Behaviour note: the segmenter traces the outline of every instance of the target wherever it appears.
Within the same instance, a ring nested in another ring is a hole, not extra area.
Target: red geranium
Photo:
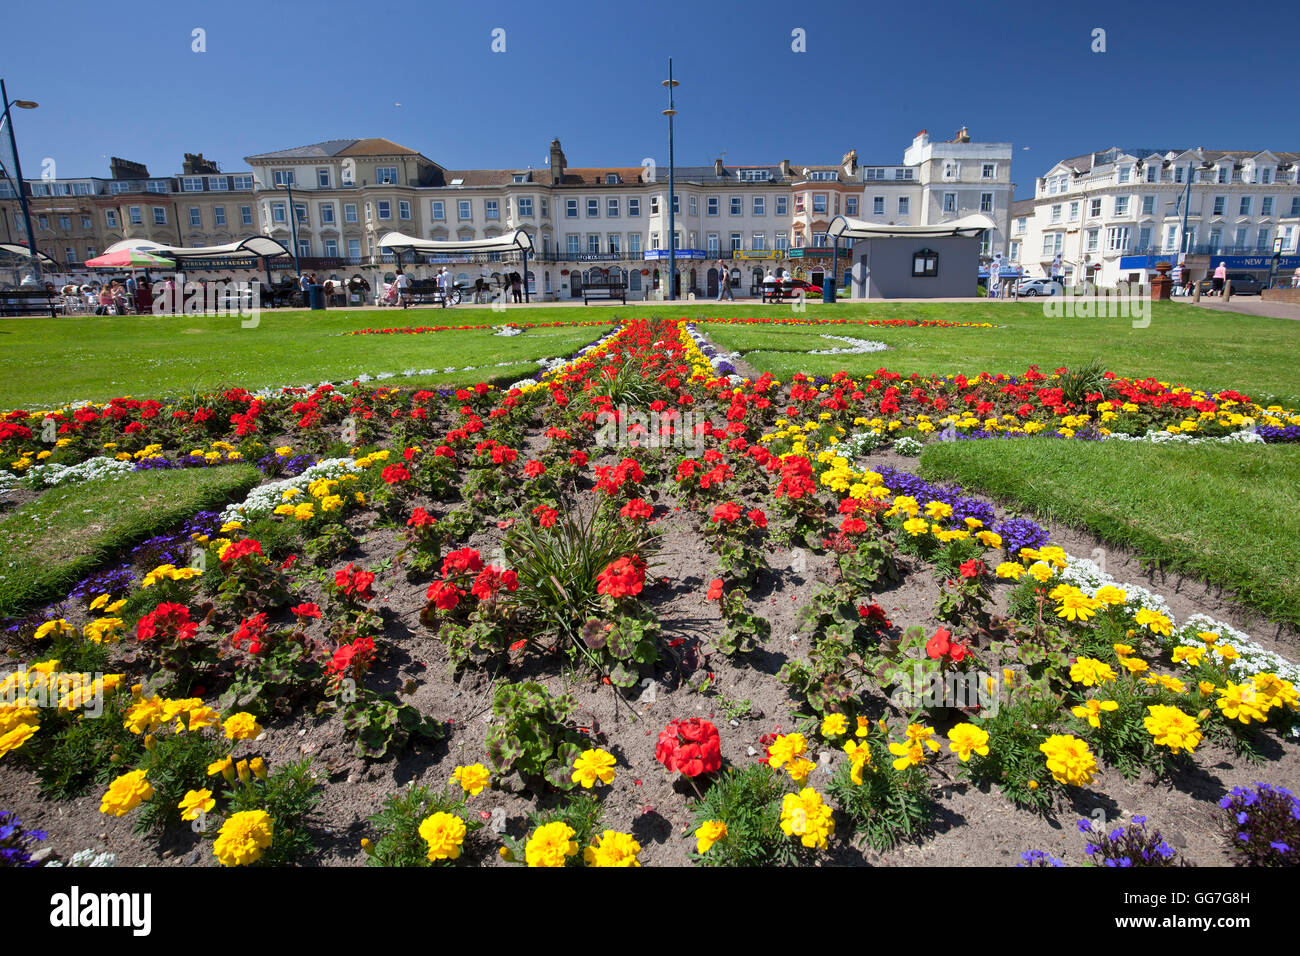
[[[609,564],[598,575],[598,593],[618,598],[640,594],[644,585],[644,563],[635,558],[623,557]]]
[[[538,477],[546,472],[546,466],[540,461],[533,460],[526,463],[524,470],[525,477],[534,478]]]
[[[670,722],[659,736],[655,752],[656,758],[666,769],[691,777],[718,771],[721,767],[720,739],[717,729],[711,722],[700,718],[692,718],[687,720]]]
[[[555,524],[559,514],[556,510],[544,505],[539,505],[531,511],[537,517],[539,525],[544,528],[553,526]]]
[[[351,564],[336,572],[335,579],[335,586],[346,596],[364,601],[368,601],[374,598],[371,586],[375,579],[375,575],[370,572],[356,568]]]
[[[463,592],[451,584],[439,581],[431,584],[427,591],[427,597],[438,609],[446,611],[451,610],[456,607]]]
[[[381,473],[384,481],[389,484],[394,484],[411,479],[411,474],[404,464],[399,463],[385,467]]]
[[[722,596],[724,584],[723,579],[714,579],[710,584],[706,596],[708,600],[717,600]]]
[[[367,669],[375,650],[373,639],[368,637],[361,637],[348,644],[341,645],[334,653],[330,661],[325,668],[328,675],[334,678],[341,678],[349,674],[358,677]]]
[[[985,566],[983,561],[976,559],[971,559],[960,564],[960,572],[962,577],[970,579],[979,577],[985,571]]]
[[[451,552],[445,556],[442,567],[442,575],[445,579],[451,574],[468,572],[476,573],[482,570],[484,566],[478,551],[467,547]]]
[[[318,606],[313,603],[303,603],[291,608],[291,612],[298,617],[306,619],[319,619],[321,616],[321,612]]]
[[[632,499],[620,509],[620,515],[633,520],[646,519],[650,517],[653,513],[653,506],[639,498]]]
[[[253,539],[246,538],[232,543],[221,552],[220,558],[223,563],[230,563],[252,555],[262,556],[263,553],[259,542]]]
[[[188,608],[180,604],[164,602],[156,606],[155,610],[142,616],[137,624],[137,641],[143,641],[158,638],[169,640],[188,640],[194,636],[198,628],[198,623],[190,621]]]

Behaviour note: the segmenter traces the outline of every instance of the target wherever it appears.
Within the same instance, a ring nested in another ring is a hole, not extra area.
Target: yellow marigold
[[[975,537],[986,547],[996,549],[1002,547],[1003,539],[998,533],[987,530],[981,530],[976,532]],[[967,519],[970,520],[978,520],[976,519]]]
[[[786,794],[782,801],[781,829],[788,836],[798,836],[805,847],[826,850],[829,836],[835,831],[831,808],[825,804],[820,795],[811,788],[804,788],[797,794]]]
[[[1018,580],[1026,571],[1025,567],[1019,563],[1011,562],[1002,562],[996,568],[995,573],[997,577],[1013,580]]]
[[[1243,724],[1248,724],[1253,721],[1263,722],[1267,720],[1266,711],[1253,683],[1238,684],[1228,681],[1225,688],[1219,689],[1219,697],[1216,704],[1228,720],[1238,720]]]
[[[212,791],[207,789],[189,790],[178,804],[178,808],[182,811],[181,818],[186,821],[193,821],[201,815],[212,811],[215,806],[215,801],[212,797]]]
[[[864,737],[869,734],[870,722],[866,717],[859,716],[856,719],[855,737]]]
[[[1137,652],[1131,645],[1120,643],[1113,644],[1113,649],[1118,657],[1122,658],[1133,655]]]
[[[53,634],[61,635],[66,634],[71,634],[75,635],[77,631],[76,627],[70,624],[65,619],[54,619],[43,623],[35,630],[34,639],[38,640],[46,638]]]
[[[490,771],[479,762],[468,766],[457,766],[453,771],[452,780],[460,784],[463,790],[471,796],[478,795],[490,782],[491,776]]]
[[[459,858],[463,841],[467,830],[465,823],[459,816],[444,812],[436,812],[422,821],[418,830],[420,836],[428,846],[427,857],[430,861],[455,860]]]
[[[768,748],[768,763],[774,769],[780,769],[788,763],[792,763],[807,752],[807,741],[803,734],[796,732],[778,736]]]
[[[205,706],[199,706],[191,709],[188,715],[188,730],[194,731],[218,725],[220,721],[220,713],[213,708]]]
[[[1141,680],[1150,686],[1157,686],[1177,694],[1183,694],[1186,690],[1186,686],[1183,682],[1176,678],[1168,675],[1158,674],[1154,674]]]
[[[1028,569],[1029,574],[1041,583],[1045,583],[1052,578],[1054,572],[1051,566],[1042,561],[1035,561]]]
[[[142,698],[134,702],[126,712],[123,726],[134,733],[139,734],[157,729],[163,721],[164,707],[162,699],[157,696]]]
[[[273,820],[268,814],[260,809],[235,813],[224,822],[213,846],[214,853],[220,863],[225,866],[249,865],[257,861],[271,844],[273,837]]]
[[[1133,656],[1120,658],[1120,663],[1131,675],[1135,675],[1146,672],[1149,668],[1148,663],[1143,659]]]
[[[1115,700],[1099,700],[1089,699],[1082,704],[1071,708],[1074,716],[1085,720],[1094,728],[1100,728],[1100,714],[1117,710],[1119,705]]]
[[[153,795],[153,787],[146,779],[147,770],[139,769],[122,774],[111,783],[107,792],[102,796],[100,812],[120,817],[131,811]]]
[[[1107,664],[1097,659],[1081,657],[1070,667],[1070,678],[1086,687],[1114,681],[1116,677],[1115,671]]]
[[[1146,627],[1154,633],[1163,636],[1169,636],[1172,632],[1172,624],[1169,618],[1162,613],[1146,608],[1142,608],[1134,616],[1135,622],[1140,626]]]
[[[1148,705],[1149,716],[1144,719],[1144,725],[1153,738],[1155,744],[1168,747],[1175,753],[1184,750],[1191,753],[1203,738],[1197,720],[1175,707],[1164,705]]]
[[[560,821],[556,821],[538,827],[528,841],[525,847],[526,864],[530,867],[561,867],[565,865],[567,858],[578,854],[578,845],[573,839],[575,832],[570,826]]]
[[[820,732],[823,737],[829,738],[839,736],[845,734],[848,729],[848,722],[847,718],[844,714],[836,712],[826,715],[821,724]]]
[[[702,854],[706,853],[716,843],[726,839],[728,835],[728,830],[725,822],[718,820],[705,820],[693,833],[697,840],[697,853]]]
[[[1176,664],[1182,663],[1194,668],[1200,666],[1207,651],[1206,647],[1188,646],[1176,646],[1172,652],[1172,661]]]
[[[1060,604],[1056,612],[1059,617],[1071,621],[1086,621],[1091,617],[1095,615],[1097,606],[1095,601],[1077,589],[1073,590],[1060,598]]]
[[[924,511],[930,518],[938,520],[950,518],[953,512],[952,506],[946,503],[937,501],[930,501],[925,506]]]
[[[39,728],[40,724],[17,723],[0,735],[0,758],[9,752],[20,748]]]
[[[1095,591],[1094,598],[1100,603],[1106,605],[1123,605],[1127,600],[1127,594],[1123,589],[1110,585],[1105,585]]]
[[[641,867],[637,856],[642,848],[632,835],[606,829],[596,843],[584,849],[584,861],[589,867]]]
[[[1251,679],[1262,707],[1265,712],[1275,707],[1295,710],[1300,708],[1300,696],[1292,683],[1270,672],[1261,672]]]
[[[591,788],[598,782],[609,785],[616,776],[613,768],[616,764],[616,758],[611,754],[601,749],[588,749],[579,755],[575,760],[571,779],[585,788]]]
[[[859,743],[854,740],[849,740],[843,746],[843,750],[848,755],[850,762],[850,778],[855,785],[863,785],[863,769],[870,764],[872,755],[869,745],[865,743]]]
[[[909,534],[913,536],[919,536],[926,533],[929,529],[929,522],[922,518],[914,517],[906,520],[903,525],[904,530]]]
[[[223,725],[226,736],[231,740],[254,739],[261,733],[262,729],[253,715],[246,712],[239,712],[226,719]]]
[[[951,751],[956,754],[961,762],[967,762],[973,753],[986,757],[989,753],[988,741],[990,735],[981,728],[969,723],[961,723],[950,729],[947,735]]]
[[[1047,756],[1047,767],[1057,781],[1064,784],[1081,786],[1090,782],[1097,767],[1097,762],[1086,742],[1071,735],[1053,734],[1039,746],[1040,751]]]

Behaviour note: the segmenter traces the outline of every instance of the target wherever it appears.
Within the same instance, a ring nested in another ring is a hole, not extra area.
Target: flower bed
[[[883,370],[866,379],[743,379],[683,321],[629,320],[570,360],[514,387],[429,390],[321,386],[259,395],[237,388],[166,405],[126,401],[4,418],[4,461],[36,461],[42,432],[57,435],[44,462],[180,460],[203,448],[261,463],[272,478],[245,498],[85,581],[44,613],[9,624],[2,640],[20,666],[1,678],[10,696],[0,708],[0,800],[66,856],[103,829],[122,862],[159,862],[137,834],[162,834],[213,865],[284,864],[306,860],[403,865],[767,865],[877,859],[908,843],[927,849],[964,838],[933,826],[941,802],[978,799],[1016,814],[997,837],[1020,851],[1051,828],[1052,816],[1095,793],[1125,793],[1124,806],[1169,829],[1198,799],[1163,786],[1212,764],[1237,784],[1297,766],[1295,667],[1233,627],[1196,614],[1179,624],[1150,591],[1103,579],[1050,542],[1045,530],[960,489],[922,481],[866,446],[944,431],[1237,431],[1246,420],[1284,429],[1296,416],[1227,391],[1207,395],[1154,382],[1050,375],[908,378]],[[338,826],[365,807],[365,837],[352,849],[318,849],[320,825]],[[1219,838],[1192,834],[1191,862],[1223,862]],[[36,793],[59,800],[66,814],[46,817]],[[284,463],[308,455],[322,459],[295,474]]]

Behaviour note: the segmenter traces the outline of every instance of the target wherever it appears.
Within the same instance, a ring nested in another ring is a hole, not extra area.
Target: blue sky
[[[736,163],[835,162],[852,146],[865,163],[897,163],[917,130],[945,140],[965,124],[976,140],[1014,142],[1013,177],[1023,198],[1055,160],[1110,146],[1300,149],[1294,92],[1300,13],[1292,4],[1254,5],[1092,3],[1048,10],[1042,3],[688,3],[684,2],[563,4],[422,2],[368,6],[327,0],[230,6],[184,0],[132,16],[130,3],[107,15],[102,2],[12,3],[4,18],[8,42],[0,69],[12,97],[39,100],[39,110],[15,112],[24,173],[33,179],[49,156],[60,176],[107,175],[109,155],[144,161],[155,175],[179,173],[183,152],[202,152],[230,171],[247,168],[243,156],[334,138],[385,136],[452,168],[544,166],[548,141],[559,136],[570,165],[637,165],[646,155],[667,161],[664,79],[671,54],[677,80],[676,157],[682,164]],[[1105,29],[1106,53],[1091,52],[1093,29]],[[806,30],[806,53],[792,51],[794,29]],[[492,52],[493,30],[505,30],[505,52]],[[193,30],[205,30],[206,52],[193,52]]]

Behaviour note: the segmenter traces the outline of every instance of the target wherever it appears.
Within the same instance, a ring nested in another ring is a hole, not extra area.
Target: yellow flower
[[[807,751],[807,742],[803,734],[796,732],[778,736],[768,748],[768,758],[769,766],[778,770],[788,763],[792,763]]]
[[[20,748],[39,728],[39,724],[17,723],[0,734],[0,758],[9,752]]]
[[[1300,696],[1292,683],[1270,672],[1262,672],[1251,678],[1264,713],[1275,707],[1295,710],[1300,708]]]
[[[220,724],[220,713],[213,708],[205,706],[199,706],[190,709],[188,717],[188,730],[195,731]]]
[[[182,811],[181,818],[186,821],[192,821],[214,809],[215,801],[212,797],[212,792],[206,789],[188,791],[179,803],[178,808]]]
[[[1109,585],[1105,585],[1097,589],[1094,595],[1095,600],[1106,605],[1123,605],[1127,600],[1127,595],[1125,591],[1117,587]]]
[[[428,846],[427,857],[430,861],[457,860],[461,854],[461,848],[467,829],[463,820],[458,816],[444,812],[437,812],[423,820],[418,829],[418,833]]]
[[[782,801],[781,829],[788,836],[798,836],[805,847],[821,849],[827,849],[828,837],[835,831],[831,808],[825,804],[820,795],[811,788],[804,788],[797,794],[786,794]]]
[[[1248,724],[1252,721],[1265,722],[1267,718],[1266,711],[1253,683],[1237,684],[1229,681],[1225,688],[1218,690],[1219,696],[1216,704],[1228,720],[1238,720],[1243,724]]]
[[[933,519],[939,520],[951,517],[953,511],[952,506],[946,503],[937,501],[931,501],[926,504],[924,509],[927,516]]]
[[[223,727],[227,737],[231,740],[254,739],[261,733],[262,729],[253,715],[246,712],[241,712],[233,715],[224,722]]]
[[[1162,613],[1146,608],[1142,608],[1134,616],[1135,622],[1140,626],[1145,626],[1157,635],[1168,636],[1172,633],[1172,624],[1169,618]]]
[[[951,751],[957,754],[960,762],[968,762],[972,752],[981,756],[987,756],[989,752],[988,742],[989,736],[986,731],[969,723],[962,723],[953,727],[947,734]]]
[[[869,734],[870,722],[866,717],[860,716],[856,718],[856,724],[855,737],[864,737]]]
[[[1147,708],[1150,715],[1144,719],[1144,725],[1153,738],[1155,744],[1168,747],[1176,754],[1181,750],[1193,751],[1203,738],[1197,720],[1175,707],[1164,705],[1151,705]]]
[[[1013,562],[1001,562],[995,570],[996,577],[1014,580],[1018,580],[1026,571],[1023,565]]]
[[[34,639],[38,640],[46,638],[53,634],[61,635],[70,633],[74,635],[78,632],[76,628],[63,619],[55,619],[43,623],[35,630]]]
[[[1077,718],[1084,719],[1094,728],[1100,729],[1100,714],[1117,710],[1119,705],[1116,701],[1110,700],[1101,701],[1090,699],[1085,701],[1083,705],[1073,707],[1072,712]]]
[[[538,827],[528,841],[525,847],[526,864],[530,867],[563,867],[568,857],[578,854],[578,845],[573,839],[575,832],[571,827],[559,820]]]
[[[868,744],[850,740],[843,745],[844,752],[848,755],[850,762],[850,778],[854,784],[861,786],[863,782],[863,769],[870,764],[872,755]]]
[[[458,766],[453,770],[452,779],[461,785],[462,789],[471,796],[478,795],[490,782],[491,776],[490,771],[479,762],[468,766]]]
[[[919,536],[926,533],[929,529],[929,522],[922,518],[914,517],[906,520],[903,525],[904,530],[909,534],[913,536]]]
[[[1070,669],[1070,678],[1086,687],[1114,681],[1116,677],[1116,673],[1110,666],[1099,660],[1091,658],[1079,657]]]
[[[694,835],[697,839],[697,852],[701,854],[705,853],[716,843],[726,839],[729,834],[725,822],[718,820],[706,820],[694,831]]]
[[[1045,583],[1050,580],[1054,573],[1053,569],[1046,563],[1042,561],[1035,561],[1028,569],[1029,574],[1041,583]]]
[[[1133,656],[1120,658],[1120,664],[1132,675],[1136,675],[1144,672],[1149,669],[1148,663],[1143,659]]]
[[[131,811],[153,795],[153,787],[146,779],[147,770],[139,769],[121,775],[111,783],[107,792],[102,796],[100,812],[120,817]]]
[[[1053,734],[1041,744],[1039,749],[1047,756],[1047,768],[1059,783],[1080,786],[1090,782],[1097,767],[1097,763],[1086,742],[1070,735]]]
[[[598,781],[607,785],[611,783],[615,775],[613,768],[617,760],[612,754],[600,749],[587,749],[575,761],[571,779],[585,788],[592,788]]]
[[[1172,652],[1172,660],[1174,664],[1184,663],[1193,668],[1200,666],[1208,648],[1184,645],[1175,647]]]
[[[846,716],[841,713],[830,713],[823,719],[820,730],[822,736],[828,738],[842,735],[846,733],[848,729],[848,722]]]
[[[1077,589],[1073,589],[1060,598],[1060,605],[1057,610],[1057,616],[1070,621],[1086,621],[1095,614],[1097,605],[1094,601]]]
[[[248,764],[249,768],[255,777],[262,780],[266,779],[268,771],[265,761],[260,755],[249,760]]]
[[[1136,653],[1135,649],[1131,645],[1120,643],[1113,644],[1113,649],[1118,657],[1123,658],[1130,656]]]
[[[640,844],[629,834],[606,829],[596,843],[584,849],[584,861],[589,867],[641,867],[637,857],[641,849]]]
[[[235,813],[224,822],[213,846],[215,856],[223,866],[247,865],[256,862],[271,844],[273,837],[273,822],[270,815],[260,809]]]

